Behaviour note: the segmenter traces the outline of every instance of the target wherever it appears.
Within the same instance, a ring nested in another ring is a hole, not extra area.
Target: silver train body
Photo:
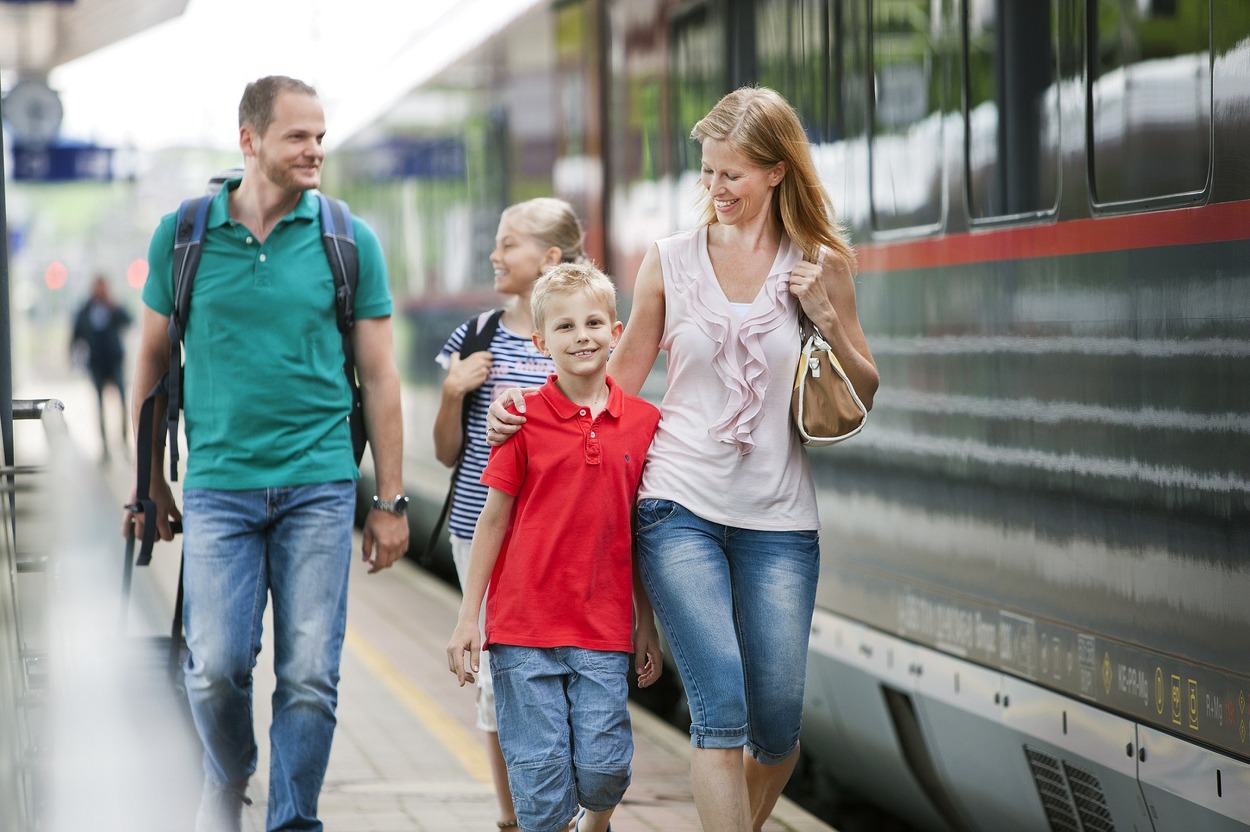
[[[549,192],[574,202],[587,222],[590,252],[614,274],[626,297],[649,241],[698,221],[697,151],[689,127],[723,92],[748,82],[776,87],[796,103],[811,137],[818,167],[859,251],[858,306],[883,379],[867,430],[849,444],[811,452],[822,512],[822,575],[809,656],[801,776],[814,790],[861,796],[924,830],[1234,830],[1250,826],[1250,132],[1250,5],[1238,0],[828,0],[669,2],[662,0],[577,0],[534,4],[408,95],[400,106],[332,160],[333,187],[376,225],[406,282],[407,377],[418,390],[438,380],[432,358],[454,324],[493,300],[486,256],[502,206]],[[428,431],[433,412],[410,414],[411,434]]]

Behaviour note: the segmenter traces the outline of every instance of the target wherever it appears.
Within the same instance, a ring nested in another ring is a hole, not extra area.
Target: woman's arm
[[[790,291],[799,301],[807,317],[812,320],[833,349],[865,407],[871,409],[874,397],[879,385],[879,375],[857,315],[853,275],[849,263],[840,255],[828,254],[820,265],[803,260],[795,265],[790,278]]]
[[[658,356],[665,321],[665,302],[663,278],[657,245],[652,244],[639,269],[634,288],[632,309],[621,338],[613,352],[608,364],[608,372],[625,393],[635,396],[639,393]]]

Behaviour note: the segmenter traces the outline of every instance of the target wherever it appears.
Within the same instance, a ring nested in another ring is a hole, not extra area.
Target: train
[[[809,452],[821,507],[821,576],[808,660],[801,763],[795,777],[813,794],[883,806],[910,829],[944,832],[1239,830],[1250,826],[1250,120],[1250,4],[1226,0],[541,0],[481,26],[481,41],[415,85],[385,115],[333,151],[326,184],[376,227],[394,271],[410,438],[429,433],[441,373],[432,360],[450,331],[473,312],[496,304],[487,257],[501,208],[530,196],[555,195],[572,202],[587,225],[587,248],[618,282],[626,315],[634,274],[651,241],[700,222],[699,151],[688,131],[724,92],[752,83],[780,90],[801,114],[821,176],[858,252],[857,307],[882,379],[866,429],[854,441]],[[663,394],[662,366],[643,393]],[[438,510],[438,486],[422,510]]]

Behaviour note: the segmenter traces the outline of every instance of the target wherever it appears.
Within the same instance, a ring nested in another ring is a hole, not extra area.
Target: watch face
[[[402,514],[406,512],[409,502],[409,498],[402,495],[395,497],[393,509],[394,513],[398,514]]]

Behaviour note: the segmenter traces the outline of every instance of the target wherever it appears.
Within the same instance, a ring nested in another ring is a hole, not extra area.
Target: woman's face
[[[767,214],[771,207],[774,189],[784,176],[786,166],[782,161],[769,168],[758,167],[727,142],[713,139],[704,139],[702,145],[702,165],[700,181],[711,197],[717,218],[721,224],[734,225]]]
[[[503,218],[498,228],[495,247],[490,257],[494,271],[495,287],[498,292],[508,294],[527,294],[543,271],[551,265],[549,253],[550,249],[546,251],[531,236],[516,229],[508,219]]]

